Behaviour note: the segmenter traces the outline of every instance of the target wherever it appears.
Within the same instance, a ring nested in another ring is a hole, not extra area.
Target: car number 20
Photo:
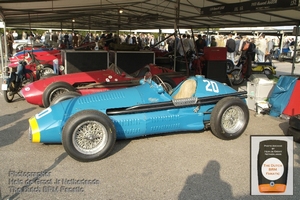
[[[206,82],[206,88],[205,86],[206,91],[212,92],[219,93],[219,89],[217,83],[213,81],[205,80],[202,81],[205,82]]]

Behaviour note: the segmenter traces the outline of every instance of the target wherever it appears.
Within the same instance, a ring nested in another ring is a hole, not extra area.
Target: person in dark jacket
[[[244,76],[247,81],[252,74],[252,62],[254,61],[256,52],[255,49],[256,49],[256,45],[254,44],[254,40],[252,37],[250,40],[246,39],[247,40],[243,42],[242,47],[242,56],[246,57],[244,58],[246,59],[244,64],[243,65],[243,71],[242,69]],[[247,48],[244,47],[247,46]]]

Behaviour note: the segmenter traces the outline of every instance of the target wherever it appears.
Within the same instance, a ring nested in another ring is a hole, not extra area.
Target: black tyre
[[[3,91],[4,98],[6,102],[11,103],[13,101],[15,93],[15,89],[14,88],[15,84],[14,82],[10,82],[10,83],[7,88],[7,90]]]
[[[289,122],[290,127],[291,127],[295,129],[300,130],[300,115],[297,115],[290,117]]]
[[[284,61],[284,56],[285,58],[286,54],[283,54],[281,53],[278,58],[279,61],[282,62]]]
[[[229,72],[233,70],[234,68],[234,63],[230,60],[227,59],[227,72]]]
[[[249,111],[247,106],[244,101],[236,97],[227,97],[220,100],[216,105],[213,110],[211,114],[210,122],[211,128],[212,133],[217,137],[224,140],[229,140],[237,138],[244,132],[248,124],[249,120]]]
[[[45,89],[45,90],[43,94],[43,99],[42,97],[43,102],[43,106],[45,107],[49,107],[52,100],[58,95],[68,91],[75,91],[75,88],[71,85],[65,82],[55,82],[51,84]]]
[[[297,55],[295,59],[295,62],[298,63],[300,62],[300,55]]]
[[[232,84],[234,85],[238,85],[242,84],[244,80],[243,75],[241,71],[242,70],[236,69],[234,70],[230,73],[232,77]]]
[[[290,136],[294,136],[293,137],[294,142],[300,143],[300,130],[295,129],[291,127],[289,127],[286,135]]]
[[[25,76],[22,81],[22,86],[24,86],[30,83],[34,82],[33,72],[29,71],[31,72],[27,72],[26,71]]]
[[[76,97],[81,96],[81,94],[77,92],[72,91],[69,91],[65,92],[56,96],[52,101],[51,100],[50,106],[54,105],[62,101],[70,99]]]
[[[86,162],[99,160],[105,157],[110,153],[114,146],[116,139],[116,132],[115,127],[111,119],[106,115],[98,111],[94,110],[84,110],[75,114],[70,118],[69,118],[64,127],[62,133],[62,143],[66,152],[74,159],[82,162]]]
[[[273,79],[274,77],[273,73],[270,69],[266,68],[266,70],[265,68],[263,72],[269,79]]]
[[[46,75],[45,75],[41,77],[40,78],[40,79],[44,79],[55,76],[59,76],[56,74],[48,74]]]
[[[40,76],[42,77],[49,74],[55,74],[54,71],[53,66],[49,65],[45,65],[43,69],[41,71]]]
[[[37,70],[36,75],[38,80],[40,79],[44,79],[42,78],[44,77],[51,74],[52,76],[52,74],[56,75],[54,72],[53,66],[48,64],[44,65],[39,67],[42,69]]]

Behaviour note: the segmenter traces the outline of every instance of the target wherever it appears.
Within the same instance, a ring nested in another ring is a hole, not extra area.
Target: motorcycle
[[[227,69],[231,68],[233,70],[227,71],[228,76],[230,79],[232,84],[235,85],[239,85],[242,83],[243,83],[245,75],[244,76],[243,69],[243,65],[245,64],[246,60],[246,59],[241,57],[238,62],[237,65],[233,65],[235,64],[230,60],[227,60],[227,66],[231,66],[232,67],[227,67]],[[255,63],[255,61],[252,65],[252,74],[265,74],[269,79],[273,79],[276,74],[276,67],[272,65],[272,64],[268,62],[264,63],[265,62],[259,63]]]
[[[25,67],[27,65],[26,61],[20,61],[17,67],[6,67],[4,71],[2,88],[5,101],[9,103],[13,101],[15,95],[18,95],[21,99],[22,97],[19,93],[20,91],[25,85],[34,81],[33,72]]]
[[[279,54],[278,60],[281,62],[285,61],[286,60],[293,60],[294,54],[294,46],[289,46],[289,48],[287,49],[283,49],[282,53]],[[296,51],[295,62],[298,63],[300,62],[300,50],[299,45]]]

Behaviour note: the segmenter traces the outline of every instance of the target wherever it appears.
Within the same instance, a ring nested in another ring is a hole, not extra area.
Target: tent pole
[[[4,49],[2,49],[3,45],[3,44],[0,43],[1,47],[0,46],[1,54],[1,60],[2,70],[1,69],[0,71],[2,71],[2,76],[3,74],[4,76],[4,70],[6,65],[7,67],[7,62],[9,58],[8,53],[7,41],[6,36],[6,24],[4,18],[3,21],[3,30],[4,32],[3,37],[3,41],[1,37],[0,38],[1,42],[5,43],[4,44]],[[4,56],[3,54],[4,51]]]
[[[294,32],[296,32],[295,37],[294,50],[292,64],[292,68],[291,75],[295,74],[294,73],[295,67],[295,63],[297,54],[298,40],[299,30],[299,26],[300,22],[298,22],[296,27],[296,31]]]
[[[175,17],[174,32],[174,50],[173,48],[174,56],[173,60],[174,65],[173,67],[174,71],[176,71],[176,67],[177,63],[176,64],[177,58],[176,60],[177,54],[176,56],[177,52],[177,45],[178,45],[176,41],[177,41],[177,32],[179,21],[180,4],[180,0],[177,0],[177,1],[175,5]]]

